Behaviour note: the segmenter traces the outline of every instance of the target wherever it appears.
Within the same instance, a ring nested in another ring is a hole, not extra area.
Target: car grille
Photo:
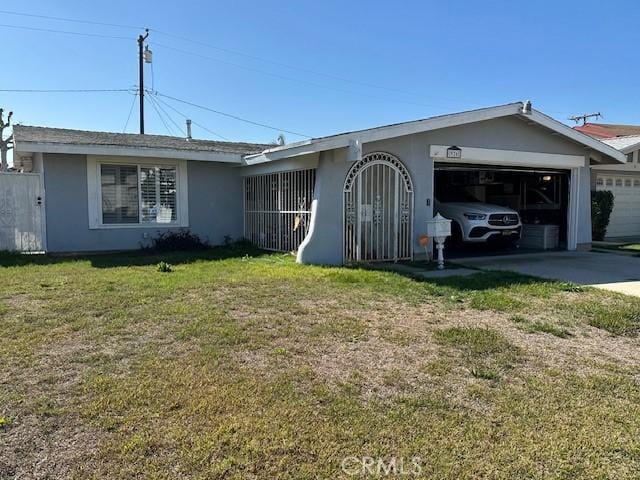
[[[489,216],[488,224],[495,226],[513,226],[519,224],[519,216],[516,214],[493,214]]]

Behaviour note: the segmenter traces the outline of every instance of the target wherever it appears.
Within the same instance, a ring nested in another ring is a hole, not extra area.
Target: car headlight
[[[487,216],[486,214],[476,213],[463,213],[464,217],[469,220],[484,220],[488,217]]]

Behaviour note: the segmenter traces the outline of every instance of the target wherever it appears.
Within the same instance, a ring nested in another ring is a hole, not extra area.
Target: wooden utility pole
[[[4,110],[0,107],[0,171],[8,171],[8,161],[7,159],[8,151],[13,148],[14,144],[13,139],[13,134],[9,135],[9,137],[5,139],[4,136],[4,130],[10,127],[13,112],[9,112],[5,123],[4,116]]]
[[[139,107],[140,111],[139,115],[140,129],[140,134],[145,134],[144,121],[144,54],[143,47],[145,41],[149,35],[149,31],[147,28],[144,35],[139,35],[137,42],[138,42],[139,54]]]

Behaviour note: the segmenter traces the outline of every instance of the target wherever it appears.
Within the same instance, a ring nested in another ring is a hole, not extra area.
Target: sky
[[[600,122],[640,124],[640,66],[637,60],[640,35],[640,2],[634,1],[401,1],[245,1],[173,1],[134,2],[122,0],[24,0],[0,5],[0,90],[31,89],[130,89],[122,92],[80,93],[20,93],[0,91],[0,107],[14,111],[14,121],[22,124],[118,132],[138,132],[138,108],[132,93],[138,83],[136,38],[145,26],[152,29],[147,42],[153,53],[153,64],[145,66],[145,86],[154,91],[210,109],[206,110],[163,97],[146,101],[146,133],[183,135],[185,115],[194,120],[193,137],[270,143],[283,131],[287,142],[436,115],[530,99],[535,108],[571,125],[568,116],[601,111]],[[85,24],[10,14],[6,11],[122,25],[127,27]],[[12,28],[7,25],[99,35],[91,36]],[[272,127],[259,126],[209,111],[214,110]]]

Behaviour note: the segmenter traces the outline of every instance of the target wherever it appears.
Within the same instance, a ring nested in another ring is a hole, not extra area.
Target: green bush
[[[201,239],[198,235],[194,234],[187,230],[179,230],[161,233],[151,239],[151,245],[143,248],[154,252],[181,251],[187,251],[200,250],[209,248],[209,245],[207,241]]]
[[[592,206],[591,210],[592,218],[592,234],[593,240],[600,241],[604,240],[607,228],[610,220],[610,216],[614,206],[614,194],[610,191],[594,191],[592,194]]]
[[[164,273],[169,273],[173,271],[173,269],[172,265],[164,261],[162,261],[157,264],[157,271]]]

